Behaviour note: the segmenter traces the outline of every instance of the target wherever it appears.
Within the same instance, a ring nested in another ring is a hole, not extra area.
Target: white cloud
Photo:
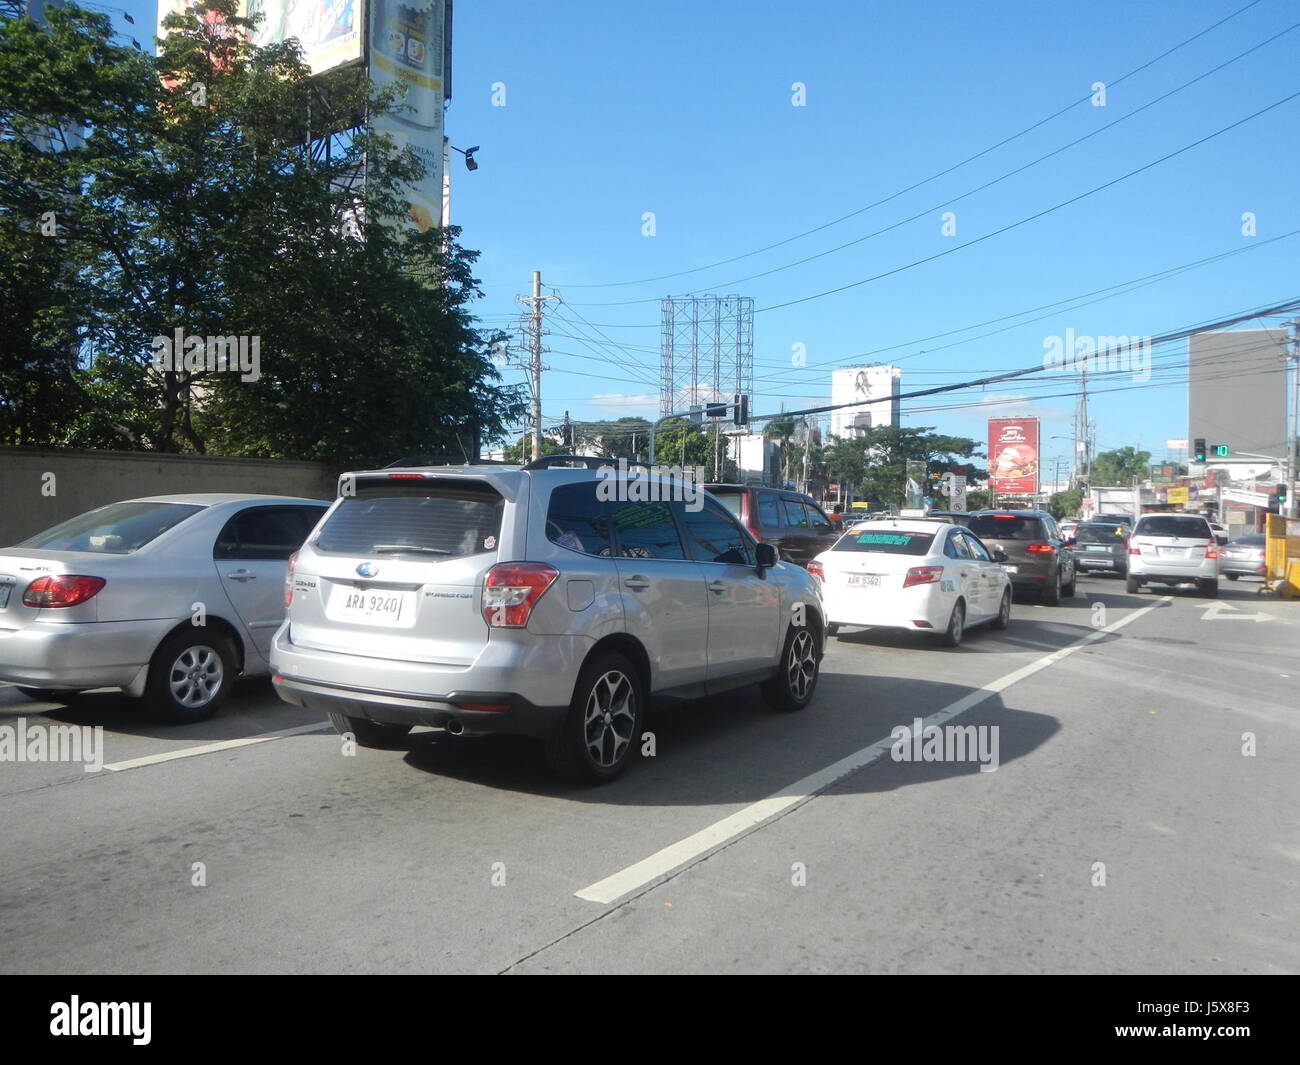
[[[591,405],[607,411],[617,412],[621,416],[628,415],[630,410],[649,408],[657,408],[659,401],[658,394],[648,394],[630,395],[618,393],[594,394],[590,400]]]

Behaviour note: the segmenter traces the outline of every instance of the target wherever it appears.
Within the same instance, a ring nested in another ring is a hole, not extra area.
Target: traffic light
[[[1193,461],[1196,463],[1204,463],[1206,459],[1206,442],[1205,438],[1194,438]]]
[[[1218,457],[1228,457],[1230,453],[1230,446],[1223,444],[1216,444],[1214,447],[1214,454]]]
[[[1277,486],[1276,499],[1280,512],[1282,511],[1287,501],[1287,491],[1288,487],[1284,481]]]
[[[734,400],[733,421],[736,426],[743,426],[747,425],[749,420],[748,405],[748,395],[734,394]]]

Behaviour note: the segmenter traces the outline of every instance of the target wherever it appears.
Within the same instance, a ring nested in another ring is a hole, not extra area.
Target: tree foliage
[[[487,353],[496,337],[476,330],[470,306],[481,294],[471,271],[477,255],[458,246],[458,229],[403,234],[404,185],[420,175],[420,163],[386,137],[361,132],[324,157],[307,147],[366,113],[383,113],[400,105],[349,72],[312,80],[294,42],[266,48],[252,46],[234,0],[203,0],[194,10],[166,19],[170,32],[158,57],[115,45],[109,17],[75,8],[50,9],[48,29],[24,18],[0,24],[0,324],[7,337],[0,360],[0,438],[7,442],[318,459],[349,465],[382,465],[397,455],[458,450],[473,432],[489,439],[523,412],[518,395],[503,387]],[[204,341],[179,368],[155,365],[156,338],[174,338],[177,331]],[[245,337],[245,366],[219,368],[207,338]]]

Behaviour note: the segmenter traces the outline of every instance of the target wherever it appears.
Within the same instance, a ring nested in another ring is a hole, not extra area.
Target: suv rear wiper
[[[371,549],[376,553],[392,553],[409,552],[428,553],[446,556],[452,555],[453,551],[426,546],[406,544],[378,544]]]

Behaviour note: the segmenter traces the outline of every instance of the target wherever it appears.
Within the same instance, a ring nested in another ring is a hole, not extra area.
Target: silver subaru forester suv
[[[778,560],[770,545],[759,544],[719,502],[690,482],[648,481],[648,469],[612,469],[607,461],[550,457],[528,466],[470,466],[390,469],[341,476],[339,498],[288,567],[285,618],[272,643],[271,664],[276,691],[289,703],[323,710],[340,733],[350,733],[363,745],[383,747],[399,742],[414,725],[432,726],[454,734],[510,733],[543,739],[552,767],[569,779],[599,783],[619,775],[640,738],[647,701],[654,695],[696,697],[758,683],[767,702],[780,709],[803,709],[812,698],[823,650],[825,625],[818,586],[804,569]],[[582,461],[589,468],[560,468],[559,462]]]

